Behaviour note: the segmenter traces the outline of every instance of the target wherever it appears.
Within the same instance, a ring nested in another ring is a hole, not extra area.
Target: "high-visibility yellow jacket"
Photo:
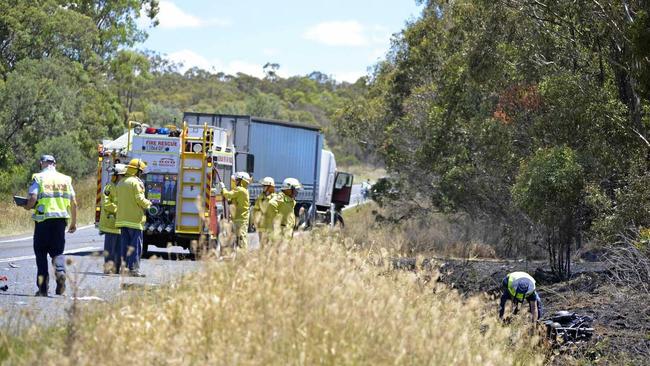
[[[525,272],[513,272],[508,275],[508,291],[514,300],[522,301],[529,296],[535,292],[535,282],[534,278]],[[528,289],[526,293],[517,293],[516,291],[518,286],[520,282],[526,282],[528,285]]]
[[[49,168],[40,173],[33,174],[32,179],[38,186],[37,200],[35,204],[32,219],[36,222],[41,222],[48,219],[59,218],[70,218],[71,199],[74,198],[74,190],[73,190],[70,177],[58,172],[53,168]]]
[[[101,209],[99,225],[99,230],[104,233],[119,234],[121,230],[115,226],[116,216],[117,206],[115,198],[116,195],[115,190],[116,186],[113,182],[109,182],[104,188],[102,194]]]
[[[248,190],[244,187],[240,186],[236,186],[233,190],[222,189],[222,194],[225,198],[233,203],[235,207],[234,214],[232,217],[233,222],[242,224],[244,223],[248,224],[249,220],[250,202],[250,198]]]
[[[137,176],[127,176],[118,183],[115,189],[117,206],[115,227],[120,228],[124,227],[143,230],[143,225],[146,221],[146,217],[144,210],[151,206],[151,202],[145,198],[144,191],[144,184]]]
[[[263,226],[264,218],[266,214],[270,201],[276,196],[276,193],[272,193],[268,195],[261,193],[257,198],[255,202],[253,209],[253,221],[258,231],[264,231],[265,229]]]
[[[263,229],[269,232],[272,232],[277,229],[281,231],[283,236],[290,237],[295,225],[295,219],[294,208],[297,202],[292,198],[282,193],[278,193],[269,201],[264,220]]]

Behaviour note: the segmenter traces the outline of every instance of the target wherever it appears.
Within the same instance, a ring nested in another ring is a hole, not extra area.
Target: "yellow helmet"
[[[141,159],[135,158],[128,162],[130,163],[126,166],[127,168],[126,175],[131,176],[135,175],[139,172],[137,171],[144,172],[144,169],[148,166]]]
[[[146,163],[141,160],[142,159],[135,158],[133,160],[132,158],[127,167],[130,168],[137,169],[142,171],[147,167]]]
[[[235,180],[242,180],[247,182],[245,183],[249,183],[251,182],[251,178],[249,174],[247,172],[243,172],[239,171],[241,172],[236,172],[233,176]]]

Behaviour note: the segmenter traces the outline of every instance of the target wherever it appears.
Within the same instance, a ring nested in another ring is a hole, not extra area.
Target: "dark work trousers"
[[[65,273],[65,260],[63,255],[65,244],[65,230],[67,223],[66,219],[55,219],[49,219],[35,223],[34,239],[34,251],[36,259],[37,271],[37,285],[41,293],[48,293],[48,282],[49,278],[48,261],[47,256],[49,255],[52,259],[56,273]]]
[[[139,269],[141,254],[142,256],[143,231],[137,229],[122,227],[121,231],[120,241],[122,264],[126,264],[128,270],[135,270]]]
[[[104,248],[104,264],[112,264],[111,270],[115,273],[119,273],[121,262],[121,253],[120,240],[121,234],[105,233]]]

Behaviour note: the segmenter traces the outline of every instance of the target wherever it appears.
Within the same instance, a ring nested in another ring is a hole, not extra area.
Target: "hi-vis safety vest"
[[[37,222],[41,222],[48,219],[59,218],[70,218],[70,211],[72,192],[71,177],[54,171],[47,171],[35,174],[31,177],[38,185],[39,189],[32,219]]]
[[[525,272],[514,272],[508,275],[508,290],[511,296],[515,299],[522,302],[526,296],[528,296],[535,291],[535,281],[532,276]],[[529,282],[530,284],[526,293],[517,293],[516,290],[520,282]]]

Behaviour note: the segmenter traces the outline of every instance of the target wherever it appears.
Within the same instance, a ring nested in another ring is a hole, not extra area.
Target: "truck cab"
[[[327,150],[322,150],[321,156],[319,180],[318,193],[318,199],[316,203],[316,215],[317,222],[322,222],[334,225],[337,221],[342,223],[341,210],[350,203],[354,178],[352,174],[338,171],[334,154]],[[311,224],[307,221],[307,225]]]

